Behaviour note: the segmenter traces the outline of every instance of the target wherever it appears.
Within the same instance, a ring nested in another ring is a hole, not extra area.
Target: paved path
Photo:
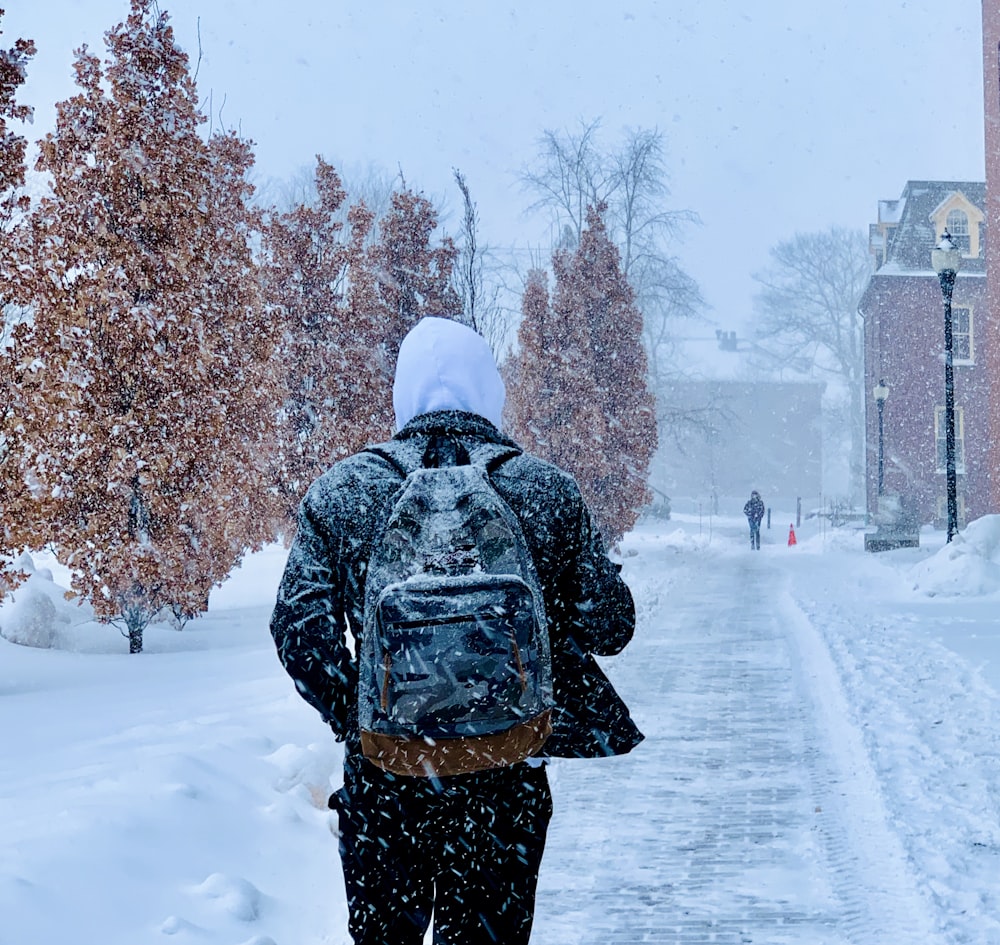
[[[658,617],[645,623],[624,655],[606,664],[648,738],[631,757],[590,762],[558,762],[551,767],[556,807],[540,883],[533,941],[544,945],[799,943],[803,945],[870,945],[910,940],[891,904],[893,890],[868,879],[893,873],[894,867],[854,823],[843,785],[843,758],[832,758],[823,726],[831,724],[805,668],[801,642],[774,589],[785,580],[777,559],[765,553],[707,562],[679,555],[664,561],[666,586],[660,602],[645,609]]]

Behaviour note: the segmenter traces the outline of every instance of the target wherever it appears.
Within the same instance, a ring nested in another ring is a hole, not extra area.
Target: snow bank
[[[915,590],[929,597],[939,596],[972,597],[994,594],[1000,590],[1000,515],[989,515],[975,520],[931,557],[913,566],[909,573]]]
[[[15,565],[28,574],[28,578],[0,602],[0,635],[12,643],[39,648],[54,648],[62,645],[61,630],[82,619],[91,620],[93,616],[89,608],[67,599],[65,589],[56,584],[51,569],[36,566],[31,556],[25,552]]]

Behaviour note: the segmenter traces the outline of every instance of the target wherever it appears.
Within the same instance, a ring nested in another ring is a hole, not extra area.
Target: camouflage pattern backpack
[[[517,451],[486,442],[475,445],[471,455],[458,440],[438,437],[424,451],[410,442],[391,443],[370,450],[390,462],[403,478],[381,532],[376,537],[367,570],[363,627],[359,656],[359,718],[363,753],[376,765],[395,774],[432,777],[466,773],[522,761],[539,751],[551,731],[552,687],[548,631],[539,581],[517,517],[491,484],[490,473]]]

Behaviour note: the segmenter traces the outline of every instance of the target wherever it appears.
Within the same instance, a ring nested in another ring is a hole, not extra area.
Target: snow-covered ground
[[[211,597],[209,613],[178,631],[160,624],[147,631],[145,654],[129,656],[125,639],[61,597],[66,575],[40,555],[31,582],[0,606],[0,632],[50,647],[0,644],[0,945],[146,945],[341,945],[347,941],[343,890],[326,796],[338,782],[340,748],[293,689],[276,658],[266,626],[285,551],[275,546],[253,556]],[[810,699],[787,698],[822,741],[838,780],[830,790],[826,826],[781,837],[802,837],[794,860],[821,870],[817,836],[835,833],[849,846],[837,856],[900,900],[887,907],[921,929],[922,942],[1000,944],[1000,519],[976,521],[949,547],[938,532],[924,531],[921,548],[866,555],[860,532],[803,523],[791,548],[784,527],[765,532],[761,553],[749,552],[741,518],[677,518],[642,525],[622,543],[623,573],[636,595],[639,624],[636,642],[607,667],[650,738],[627,761],[632,780],[662,778],[668,759],[653,756],[658,739],[676,735],[683,719],[657,713],[656,667],[670,673],[671,625],[711,635],[722,617],[738,637],[744,619],[749,633],[766,621],[787,644]],[[562,892],[579,886],[580,851],[597,863],[625,834],[580,816],[576,831],[556,827],[572,821],[574,777],[606,762],[555,762],[552,769],[557,814],[540,885],[538,935],[557,929]],[[811,876],[756,871],[718,881],[778,904],[800,901]],[[655,862],[667,864],[662,886],[679,883],[671,846],[651,810],[648,823],[633,817],[627,835],[659,848]],[[690,795],[711,798],[720,774],[708,769],[676,777]],[[697,574],[708,575],[737,599],[696,600]],[[850,923],[830,931],[830,943],[882,941],[851,932]],[[650,889],[649,860],[619,881]],[[704,704],[692,696],[682,718],[696,719]],[[726,908],[726,898],[701,887],[704,902]],[[755,585],[752,609],[738,606],[749,580]]]

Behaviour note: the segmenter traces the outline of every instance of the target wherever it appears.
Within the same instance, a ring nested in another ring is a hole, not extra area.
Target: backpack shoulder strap
[[[522,453],[521,449],[515,446],[487,441],[479,441],[469,449],[470,461],[484,468],[488,474],[492,474],[506,462]]]
[[[390,441],[365,448],[363,451],[377,456],[386,462],[403,480],[412,472],[423,466],[423,450],[411,441]]]
[[[433,443],[425,444],[422,439],[409,439],[405,440],[394,440],[368,447],[364,451],[380,457],[394,469],[400,477],[405,479],[410,473],[422,468],[429,468],[439,464],[434,457]],[[487,441],[474,441],[467,446],[467,463],[483,467],[489,475],[495,472],[503,463],[521,454],[521,449],[515,446]]]

